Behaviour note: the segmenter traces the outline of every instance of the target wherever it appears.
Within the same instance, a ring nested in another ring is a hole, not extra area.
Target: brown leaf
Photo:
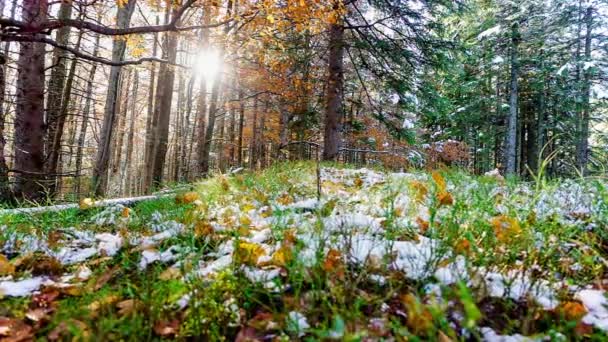
[[[136,299],[128,299],[117,303],[116,306],[119,309],[118,314],[121,316],[131,315],[131,314],[135,313],[138,309],[142,307],[142,302]]]
[[[164,280],[178,279],[181,275],[181,270],[175,267],[169,267],[159,275],[159,279]]]
[[[257,330],[251,327],[246,326],[246,327],[241,328],[234,341],[237,342],[259,342],[263,341],[263,337],[258,334]]]
[[[33,340],[34,335],[33,334],[32,327],[20,320],[9,318],[4,317],[0,317],[0,341],[5,342],[16,342],[29,341]]]
[[[86,341],[90,340],[90,336],[91,334],[87,324],[81,321],[73,319],[68,320],[70,321],[62,322],[50,332],[47,336],[48,340],[53,341],[60,340],[69,340],[68,337],[71,337],[73,330],[77,332],[76,336],[80,337],[80,339],[72,339],[72,341]]]
[[[107,283],[120,271],[120,267],[116,266],[106,272],[98,278],[97,279],[93,287],[94,291],[98,291],[100,289]]]
[[[168,321],[160,321],[156,322],[153,328],[155,333],[161,337],[165,337],[177,335],[179,328],[180,323],[179,320],[175,319],[174,320]]]
[[[32,302],[38,307],[48,307],[59,298],[60,294],[60,293],[57,289],[48,287],[44,289],[41,293],[33,296],[32,298]]]
[[[15,271],[15,266],[9,262],[8,258],[0,253],[0,276],[4,276],[13,274]]]
[[[31,321],[34,322],[38,322],[45,321],[49,318],[49,314],[54,310],[51,308],[43,308],[39,307],[39,308],[32,309],[27,312],[26,311],[25,317]]]

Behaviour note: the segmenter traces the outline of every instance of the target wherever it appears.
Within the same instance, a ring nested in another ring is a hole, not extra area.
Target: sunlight
[[[208,85],[214,84],[213,83],[222,68],[222,63],[219,52],[214,49],[209,49],[200,51],[195,58],[194,65],[194,70],[197,75],[199,75],[205,79]]]

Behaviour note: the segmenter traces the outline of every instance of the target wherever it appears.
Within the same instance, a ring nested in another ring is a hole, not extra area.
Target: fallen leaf
[[[143,303],[141,301],[134,299],[128,299],[117,303],[116,306],[118,309],[118,314],[121,316],[131,315],[132,314],[142,307]]]
[[[67,337],[79,337],[77,338],[72,338],[71,341],[86,341],[90,340],[91,334],[89,328],[86,323],[75,319],[69,319],[71,320],[62,322],[51,331],[47,336],[48,340],[53,341],[60,340],[71,340]],[[77,332],[76,336],[74,336],[73,332]]]
[[[276,199],[277,202],[282,205],[289,205],[289,204],[293,203],[294,199],[293,198],[289,193],[286,192],[284,193]]]
[[[522,231],[519,222],[514,218],[509,217],[505,215],[500,215],[491,219],[491,224],[494,230],[495,235],[497,239],[501,242],[507,242],[514,238],[518,237]]]
[[[439,203],[440,207],[441,206],[453,205],[454,201],[453,197],[452,196],[449,192],[445,191],[442,191],[437,194],[437,199]]]
[[[159,275],[159,279],[167,281],[173,279],[177,279],[181,276],[181,272],[178,268],[174,267],[169,267]]]
[[[47,287],[41,293],[37,294],[32,297],[32,302],[38,307],[48,307],[59,298],[60,294],[60,293],[57,289],[53,288]]]
[[[120,270],[120,268],[121,267],[117,266],[107,271],[102,275],[98,278],[94,284],[93,289],[94,291],[98,291],[100,289],[116,275]]]
[[[194,228],[194,232],[195,236],[199,238],[208,236],[214,233],[214,231],[213,227],[208,221],[204,220],[200,220],[198,221],[197,221],[195,226]]]
[[[578,321],[587,314],[587,310],[582,303],[575,301],[566,301],[568,302],[563,302],[556,308],[556,312],[562,317],[569,321]]]
[[[35,308],[30,310],[25,313],[25,317],[31,321],[34,322],[38,322],[47,320],[49,318],[49,314],[53,311],[51,308],[42,308],[38,307],[40,308]]]
[[[266,254],[265,250],[260,245],[253,243],[243,242],[238,243],[238,244],[234,254],[235,256],[235,260],[240,263],[252,266],[256,265],[259,258],[260,257]]]
[[[429,331],[433,326],[433,318],[430,310],[413,295],[410,293],[402,296],[401,300],[406,309],[407,313],[407,320],[406,324],[416,335],[423,334]]]
[[[82,198],[79,203],[79,207],[81,210],[85,210],[89,209],[93,207],[95,203],[93,199],[89,198]]]
[[[323,264],[323,268],[326,272],[335,274],[341,278],[344,276],[344,264],[342,258],[342,253],[335,249],[330,249],[328,252]]]
[[[8,258],[0,253],[0,276],[4,276],[13,274],[15,271],[15,266],[9,262]]]
[[[124,218],[128,218],[130,215],[131,209],[127,207],[124,207],[121,212],[121,216]]]
[[[0,317],[0,342],[13,342],[32,341],[34,336],[32,327],[21,320],[14,319],[5,317]]]
[[[98,300],[94,301],[87,306],[87,309],[91,312],[92,316],[95,316],[101,308],[106,307],[115,303],[119,301],[120,299],[118,296],[114,295],[108,295]]]
[[[159,321],[155,323],[153,328],[155,333],[160,336],[163,337],[173,336],[177,334],[179,329],[180,322],[176,319],[169,321]]]
[[[175,200],[176,204],[188,204],[192,203],[197,200],[200,200],[200,197],[198,193],[194,192],[187,192],[185,193],[176,195]]]

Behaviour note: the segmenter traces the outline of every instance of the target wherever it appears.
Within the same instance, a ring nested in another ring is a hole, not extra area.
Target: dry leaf
[[[91,198],[83,198],[85,199],[81,199],[79,203],[79,207],[81,210],[85,210],[93,207],[95,203]]]
[[[244,242],[240,242],[237,246],[234,254],[235,256],[235,260],[240,263],[252,266],[256,265],[259,258],[260,257],[266,254],[265,250],[260,245],[253,243]]]
[[[171,321],[160,321],[156,322],[153,328],[155,333],[160,336],[163,337],[167,337],[176,335],[178,333],[179,329],[180,322],[176,319],[175,319]]]
[[[164,280],[178,279],[181,275],[181,271],[178,268],[174,267],[169,267],[159,275],[159,279]]]
[[[5,342],[13,342],[32,341],[34,336],[33,334],[32,327],[20,320],[9,318],[4,317],[0,317],[0,341]]]
[[[401,297],[402,302],[406,309],[407,313],[407,326],[417,335],[428,332],[433,326],[433,318],[431,313],[429,309],[424,306],[415,296],[409,293]]]
[[[328,252],[323,264],[323,268],[326,272],[335,274],[341,278],[344,276],[344,264],[342,258],[342,253],[335,249],[330,249]]]
[[[48,340],[53,341],[60,340],[69,340],[68,337],[72,337],[72,331],[79,331],[77,336],[81,339],[76,339],[72,338],[72,341],[86,341],[90,340],[91,334],[87,324],[81,321],[73,319],[66,322],[62,322],[50,332],[47,336]]]
[[[130,215],[130,213],[131,209],[127,207],[124,207],[121,212],[121,216],[124,218],[128,218]]]
[[[133,314],[135,312],[141,307],[143,303],[141,301],[134,299],[128,299],[117,303],[116,306],[118,309],[118,313],[120,316],[124,316]]]
[[[491,219],[491,224],[493,227],[496,238],[501,242],[507,242],[514,238],[518,237],[522,231],[519,223],[517,219],[509,217],[505,215],[500,215]]]
[[[9,262],[8,257],[7,259],[4,255],[0,254],[0,276],[4,276],[13,274],[15,271],[15,266]]]

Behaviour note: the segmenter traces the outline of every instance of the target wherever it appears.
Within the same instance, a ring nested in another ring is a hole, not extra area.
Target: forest
[[[0,0],[0,341],[61,340],[224,340],[247,341],[330,340],[359,341],[467,341],[608,340],[608,103],[608,0]]]

